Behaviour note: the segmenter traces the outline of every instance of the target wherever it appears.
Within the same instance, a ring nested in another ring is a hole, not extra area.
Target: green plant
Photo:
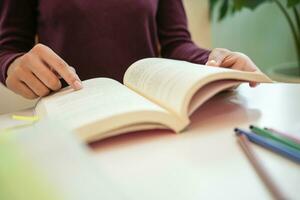
[[[260,5],[267,2],[274,3],[275,3],[283,14],[284,17],[286,18],[291,30],[294,40],[297,53],[297,57],[299,72],[299,77],[300,75],[300,13],[299,8],[300,0],[286,0],[286,4],[285,2],[284,4],[282,0],[209,0],[210,4],[210,12],[212,16],[212,14],[214,9],[218,8],[217,7],[216,5],[220,2],[220,4],[218,16],[218,20],[220,21],[225,18],[228,14],[233,14],[243,9],[243,8],[247,8],[253,10],[257,8]]]

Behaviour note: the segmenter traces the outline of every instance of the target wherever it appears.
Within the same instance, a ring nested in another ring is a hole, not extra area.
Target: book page
[[[188,111],[188,115],[191,116],[202,104],[215,95],[220,92],[226,90],[232,90],[237,87],[242,82],[240,82],[233,80],[222,80],[218,81],[215,81],[204,86],[199,90],[198,90],[196,94],[194,94],[189,104]]]
[[[83,89],[74,92],[71,88],[67,88],[51,96],[44,98],[37,104],[36,111],[39,116],[54,118],[67,124],[72,129],[77,130],[82,137],[87,140],[91,137],[96,137],[95,134],[107,133],[111,130],[119,129],[131,125],[150,123],[151,124],[161,124],[176,131],[182,128],[182,123],[171,115],[167,111],[143,97],[130,90],[118,82],[107,78],[90,79],[83,82]]]
[[[184,119],[188,120],[188,111],[189,103],[196,92],[202,87],[208,83],[218,80],[232,79],[241,80],[251,80],[261,82],[271,82],[271,80],[262,73],[245,72],[223,68],[204,66],[182,61],[158,58],[149,58],[138,61],[131,66],[126,72],[124,78],[124,84],[133,90],[141,94],[156,103],[167,109],[174,114]]]

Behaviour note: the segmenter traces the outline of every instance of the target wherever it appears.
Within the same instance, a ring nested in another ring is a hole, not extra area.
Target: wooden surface
[[[177,135],[167,131],[152,131],[132,133],[101,141],[92,145],[93,156],[105,174],[117,184],[116,193],[119,189],[131,199],[174,199],[247,199],[271,199],[271,196],[240,148],[233,133],[233,128],[237,126],[245,129],[251,124],[276,128],[288,131],[300,137],[300,85],[284,84],[262,84],[253,90],[244,84],[234,93],[220,94],[201,107],[192,117],[192,124],[185,133]],[[288,199],[300,199],[299,191],[300,181],[300,166],[284,158],[254,145],[255,150],[277,185],[281,187]],[[19,123],[10,119],[11,114],[0,116],[0,129],[10,127]],[[30,114],[33,110],[28,110],[22,113],[17,112],[13,114]]]

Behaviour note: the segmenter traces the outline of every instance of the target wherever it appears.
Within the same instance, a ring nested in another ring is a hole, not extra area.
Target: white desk
[[[198,200],[203,199],[271,199],[271,196],[240,148],[233,133],[233,128],[237,126],[247,128],[249,124],[256,124],[290,131],[300,134],[300,85],[277,84],[269,85],[261,85],[257,88],[251,89],[246,84],[239,88],[237,95],[230,96],[222,94],[216,97],[200,108],[192,118],[193,124],[186,133],[178,135],[162,131],[154,131],[135,133],[105,140],[93,145],[95,158],[99,164],[114,181],[119,184],[119,188],[126,193],[133,199],[171,199],[175,200],[188,199]],[[259,147],[254,148],[277,184],[281,187],[284,193],[291,199],[300,199],[300,166],[288,160]]]
[[[233,131],[234,126],[247,128],[249,124],[254,124],[276,128],[300,134],[300,85],[277,84],[269,85],[261,85],[254,90],[245,85],[241,86],[236,95],[221,94],[210,101],[198,110],[192,118],[193,123],[187,132],[177,135],[164,131],[153,131],[133,133],[101,141],[93,145],[93,155],[96,161],[101,167],[104,173],[117,184],[116,192],[120,190],[129,196],[129,199],[147,200],[154,199],[172,200],[191,199],[268,199],[272,198],[237,143]],[[282,189],[289,199],[300,199],[300,166],[288,160],[261,148],[257,146],[255,149],[275,181]],[[0,129],[17,123],[9,119],[10,115],[0,115]],[[27,113],[32,112],[28,109]]]

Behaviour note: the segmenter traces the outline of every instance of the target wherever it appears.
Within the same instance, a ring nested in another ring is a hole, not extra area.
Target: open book
[[[37,115],[42,118],[45,117],[54,118],[61,121],[71,127],[84,141],[89,142],[132,131],[151,129],[170,129],[176,132],[182,132],[190,123],[189,116],[200,106],[207,100],[221,91],[229,89],[237,86],[242,82],[254,81],[257,82],[273,82],[268,77],[259,72],[245,72],[234,70],[194,64],[188,62],[157,58],[148,58],[137,61],[129,67],[124,76],[124,85],[114,80],[107,78],[97,78],[83,81],[83,90],[75,91],[69,87],[62,90],[50,96],[41,99],[38,103],[35,110]]]

